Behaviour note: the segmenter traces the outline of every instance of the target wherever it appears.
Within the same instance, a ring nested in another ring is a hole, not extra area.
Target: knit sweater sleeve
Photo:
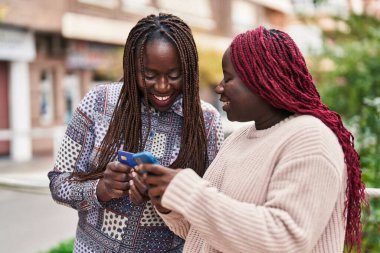
[[[163,214],[161,213],[156,209],[157,212],[161,217],[169,228],[170,230],[183,239],[186,239],[188,233],[190,228],[190,224],[184,216],[179,213],[175,211],[171,211],[169,214]]]
[[[72,172],[89,172],[90,168],[90,154],[93,149],[95,137],[93,125],[94,125],[93,116],[94,106],[96,99],[96,93],[97,87],[90,91],[83,99],[76,109],[64,135],[54,166],[53,170],[48,173],[50,181],[50,189],[53,199],[58,203],[69,206],[77,210],[86,210],[99,203],[96,196],[96,188],[98,180],[89,180],[81,182],[70,179]]]
[[[215,249],[225,252],[249,252],[253,250],[257,252],[310,252],[327,225],[342,186],[342,177],[326,154],[320,153],[321,147],[307,147],[294,143],[293,147],[283,159],[279,161],[271,177],[266,200],[263,205],[257,205],[253,203],[241,202],[219,191],[207,181],[201,178],[190,169],[186,169],[177,174],[167,189],[162,200],[162,205],[183,215],[195,230]],[[302,153],[310,149],[315,151],[308,155]],[[304,138],[294,138],[300,140],[305,143]]]

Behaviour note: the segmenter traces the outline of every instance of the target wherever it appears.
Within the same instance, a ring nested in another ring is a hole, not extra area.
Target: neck
[[[274,113],[268,114],[261,119],[255,122],[255,128],[258,130],[262,130],[267,129],[275,125],[283,120],[293,114],[293,113],[285,111],[279,110]]]

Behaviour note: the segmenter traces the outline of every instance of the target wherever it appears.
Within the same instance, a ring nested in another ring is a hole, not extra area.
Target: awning
[[[130,22],[109,19],[73,13],[67,13],[63,15],[62,29],[62,33],[64,37],[68,38],[95,42],[124,45],[128,34],[135,24]],[[232,38],[212,35],[200,32],[194,32],[194,38],[198,48],[210,50],[224,51],[228,47],[232,40]]]
[[[0,60],[17,61],[33,61],[36,55],[34,35],[31,31],[27,31],[6,26],[0,26]]]
[[[62,33],[64,37],[74,39],[105,43],[121,45],[124,45],[127,37],[130,31],[135,24],[126,21],[122,21],[103,18],[73,13],[65,13],[63,17],[62,24]]]
[[[289,14],[289,15],[294,13],[293,6],[290,0],[279,0],[275,1],[261,0],[249,0],[252,2],[258,5],[271,9],[287,14]]]

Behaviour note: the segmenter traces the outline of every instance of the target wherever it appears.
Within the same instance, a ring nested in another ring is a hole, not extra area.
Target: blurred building
[[[25,1],[21,0],[0,0],[0,156],[9,157],[15,161],[30,160],[33,156],[50,155],[57,148],[64,126],[68,121],[81,98],[93,85],[108,80],[118,80],[122,75],[121,63],[122,57],[122,47],[130,30],[138,20],[149,14],[163,12],[172,13],[184,19],[192,28],[199,49],[224,51],[235,34],[260,25],[285,29],[292,11],[290,1],[284,0],[278,1],[274,4],[264,0],[136,0],[38,0]]]

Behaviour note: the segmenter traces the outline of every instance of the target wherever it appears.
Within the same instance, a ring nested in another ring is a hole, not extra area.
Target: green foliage
[[[368,16],[353,15],[343,22],[348,26],[340,31],[329,32],[324,34],[325,46],[324,54],[317,58],[319,68],[315,69],[313,75],[317,81],[319,91],[324,102],[333,110],[341,114],[348,127],[353,133],[355,137],[355,146],[360,155],[363,179],[367,187],[380,188],[380,88],[380,21]],[[370,216],[364,210],[362,221],[364,225],[362,252],[380,252],[380,199],[370,199]],[[327,59],[333,62],[333,69],[327,72],[323,71],[324,66],[322,64]]]
[[[368,99],[364,99],[364,105],[360,117],[353,117],[354,125],[358,127],[356,128],[358,143],[357,147],[361,157],[361,163],[363,174],[363,179],[366,183],[366,187],[373,187],[380,188],[380,147],[379,143],[380,129],[380,96],[372,100]],[[363,252],[380,252],[380,199],[370,199],[370,215],[364,214],[363,225],[364,223],[363,244]]]
[[[200,81],[200,85],[203,86],[217,85],[222,79],[223,78],[222,71],[222,66],[221,64],[222,60],[223,52],[216,51],[210,50],[199,50],[199,63]]]
[[[363,16],[353,16],[347,21],[348,31],[344,32],[337,31],[325,34],[326,47],[324,56],[332,60],[335,66],[335,70],[328,73],[319,73],[319,88],[324,97],[324,101],[333,109],[342,114],[346,118],[350,118],[361,113],[366,106],[364,103],[364,98],[373,99],[380,96],[380,89],[375,87],[380,87],[380,62],[379,58],[380,54],[380,29],[378,29],[380,22],[371,17]]]
[[[104,59],[103,64],[99,65],[95,72],[95,79],[97,79],[101,81],[106,80],[116,81],[120,80],[123,76],[123,56],[124,48],[122,47],[117,47],[109,51],[108,55]]]
[[[48,251],[45,253],[71,253],[73,252],[74,240],[75,239],[68,239],[70,240],[63,241],[59,243],[59,244]]]

